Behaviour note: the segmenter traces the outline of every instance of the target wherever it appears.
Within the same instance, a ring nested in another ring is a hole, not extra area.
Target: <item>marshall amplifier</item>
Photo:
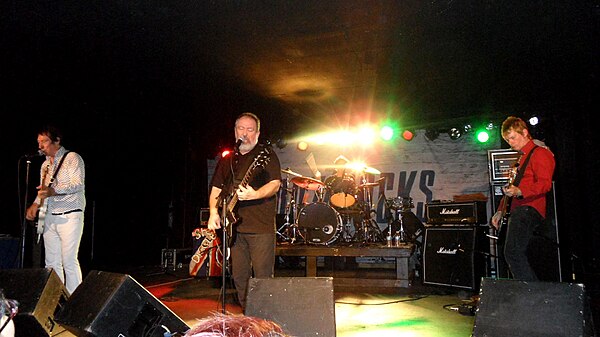
[[[423,254],[423,284],[438,285],[474,290],[478,290],[481,277],[485,275],[487,250],[489,250],[489,242],[485,236],[485,232],[482,226],[442,226],[438,227],[427,227],[425,231],[425,246]]]
[[[436,225],[441,224],[464,224],[468,225],[475,224],[485,224],[488,222],[486,208],[486,202],[482,201],[470,201],[468,202],[443,202],[426,204],[426,215],[427,223]]]

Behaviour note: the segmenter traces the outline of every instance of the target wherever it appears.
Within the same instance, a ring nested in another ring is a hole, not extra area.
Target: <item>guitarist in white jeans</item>
[[[503,187],[503,191],[506,196],[511,198],[509,214],[506,228],[499,228],[503,215],[503,204],[499,204],[499,210],[492,218],[492,225],[501,231],[505,231],[504,250],[504,256],[514,279],[525,281],[537,281],[538,277],[532,267],[527,255],[528,246],[536,231],[545,225],[546,211],[546,194],[552,189],[552,181],[555,164],[554,154],[545,146],[538,146],[533,139],[525,122],[517,117],[510,116],[502,123],[502,136],[512,149],[522,153],[519,161],[517,179],[513,185]]]
[[[41,173],[48,166],[48,174],[41,174],[40,177],[46,177],[46,181],[41,181],[38,187],[38,194],[32,205],[27,209],[26,218],[31,221],[39,215],[44,221],[38,222],[38,226],[43,226],[43,232],[45,260],[45,266],[54,270],[65,284],[67,290],[71,295],[82,281],[82,273],[78,257],[79,248],[83,232],[85,204],[85,169],[84,162],[79,154],[67,151],[61,144],[62,136],[59,130],[52,126],[46,126],[38,132],[37,140],[39,150],[47,157],[42,166]],[[46,211],[42,218],[42,209]]]

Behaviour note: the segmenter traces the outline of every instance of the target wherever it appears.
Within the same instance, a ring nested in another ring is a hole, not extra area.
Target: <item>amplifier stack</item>
[[[463,202],[443,201],[438,201],[425,204],[426,217],[425,242],[423,256],[423,283],[427,284],[438,285],[474,290],[479,288],[481,277],[486,275],[486,262],[489,255],[489,243],[485,235],[487,228],[481,225],[488,224],[487,213],[487,201],[467,201]]]

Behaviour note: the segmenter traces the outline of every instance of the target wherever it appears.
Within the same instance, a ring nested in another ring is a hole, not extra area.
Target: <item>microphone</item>
[[[42,150],[38,150],[35,152],[23,155],[23,157],[27,158],[31,158],[39,156],[44,156],[44,154]]]
[[[245,137],[243,136],[241,136],[237,141],[234,148],[236,153],[240,152],[239,151],[239,148],[243,141],[244,141]]]

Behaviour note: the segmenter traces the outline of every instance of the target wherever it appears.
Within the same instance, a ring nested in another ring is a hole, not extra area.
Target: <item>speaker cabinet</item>
[[[73,293],[67,303],[57,315],[56,320],[66,329],[77,336],[112,337],[116,336],[139,337],[164,337],[165,327],[172,333],[178,332],[183,333],[190,328],[178,317],[129,275],[98,271],[91,271],[86,277],[83,282]]]
[[[483,278],[480,290],[480,301],[476,314],[472,337],[483,336],[489,337],[500,336],[538,336],[542,337],[563,336],[587,336],[585,323],[587,314],[585,306],[585,293],[583,284],[543,282],[528,282],[506,279]]]
[[[438,227],[428,227],[425,231],[425,247],[423,255],[423,284],[440,285],[475,290],[479,290],[480,278],[484,276],[486,255],[481,249],[487,249],[488,242],[485,237],[484,228],[476,226],[442,226]]]
[[[4,237],[0,237],[0,256],[2,257],[0,260],[0,270],[7,269],[19,268],[20,264],[19,248],[20,244],[20,238]]]
[[[299,337],[320,336],[336,336],[335,313],[335,308],[333,292],[333,277],[303,277],[299,278],[289,277],[281,277],[277,278],[250,278],[245,315],[271,320],[279,324],[287,334]]]
[[[16,337],[27,337],[50,336],[52,332],[58,330],[58,325],[55,320],[55,315],[63,306],[68,301],[69,295],[64,285],[54,270],[50,268],[37,268],[33,269],[12,269],[0,271],[0,288],[4,289],[4,294],[7,299],[13,299],[19,302],[18,312],[14,319]]]

